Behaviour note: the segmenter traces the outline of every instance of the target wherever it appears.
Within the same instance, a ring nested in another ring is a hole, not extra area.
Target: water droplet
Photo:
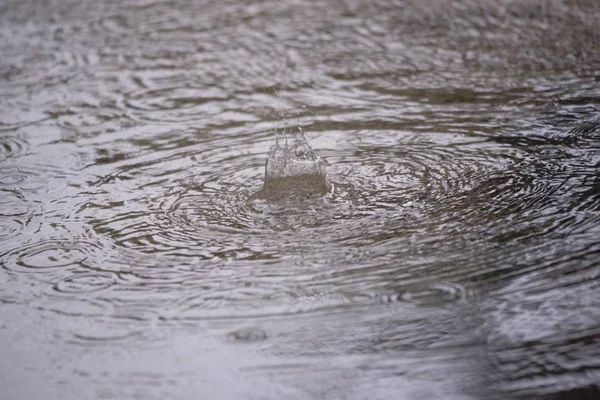
[[[331,191],[331,185],[327,179],[325,165],[319,154],[309,144],[301,128],[288,134],[285,127],[282,133],[277,132],[275,143],[270,149],[267,157],[264,182],[262,190],[258,193],[258,197],[272,200],[297,195],[304,196],[318,194],[325,194]],[[283,145],[281,145],[281,136],[285,137]]]

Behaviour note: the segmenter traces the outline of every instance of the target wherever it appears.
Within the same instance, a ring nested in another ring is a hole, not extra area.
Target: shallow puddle
[[[0,5],[0,355],[0,389],[7,399],[486,399],[575,399],[600,397],[600,73],[600,3],[594,0],[331,1],[89,1],[53,0],[42,2],[7,0]]]

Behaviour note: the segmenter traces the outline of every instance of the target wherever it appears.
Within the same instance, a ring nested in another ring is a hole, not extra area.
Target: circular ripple
[[[35,212],[36,208],[35,206],[28,204],[24,196],[16,191],[0,189],[0,215],[4,217],[17,217],[21,220],[25,220]]]
[[[44,188],[48,189],[47,177],[57,174],[57,169],[51,167],[40,165],[29,167],[24,167],[13,165],[8,165],[0,168],[0,190],[4,187],[9,191],[13,192],[18,196],[25,196],[28,192],[38,195],[42,193]],[[65,174],[62,170],[60,173]]]
[[[269,132],[259,132],[260,136],[236,135],[203,140],[191,148],[178,151],[167,158],[170,164],[185,165],[184,170],[173,170],[174,179],[164,180],[170,173],[156,175],[168,187],[161,193],[143,189],[133,196],[128,196],[128,205],[143,212],[118,213],[93,224],[97,230],[118,238],[120,245],[147,253],[158,253],[202,258],[243,259],[267,257],[296,248],[312,247],[316,249],[329,247],[321,238],[325,237],[332,243],[350,240],[360,236],[367,240],[371,232],[386,230],[392,235],[400,229],[415,229],[429,220],[416,218],[417,207],[408,205],[416,201],[428,204],[436,210],[435,201],[448,202],[449,194],[465,191],[466,181],[475,182],[490,171],[495,160],[486,160],[482,153],[468,149],[457,149],[408,142],[401,152],[366,147],[362,152],[341,153],[332,168],[333,193],[325,196],[297,201],[271,203],[261,200],[249,200],[262,184],[266,151],[274,136]],[[157,159],[152,169],[161,170],[162,160]],[[473,158],[464,162],[453,161],[461,158]],[[127,167],[128,174],[135,173],[134,169]],[[190,130],[183,135],[195,134]],[[371,161],[366,165],[363,158]]]
[[[145,89],[127,94],[123,102],[123,106],[129,113],[132,118],[137,120],[167,123],[201,121],[211,115],[215,116],[225,112],[225,101],[228,97],[225,92],[214,87],[199,88],[187,87],[169,87],[160,89]]]
[[[434,137],[407,138],[401,150],[366,142],[359,133],[355,133],[358,144],[341,150],[313,145],[326,160],[333,153],[328,172],[334,187],[333,193],[308,199],[271,202],[252,198],[262,185],[266,153],[275,135],[265,130],[240,132],[235,129],[204,137],[198,130],[184,130],[156,138],[151,147],[115,167],[114,175],[125,170],[129,176],[140,177],[141,181],[130,180],[89,200],[95,204],[116,204],[97,211],[98,207],[82,209],[80,217],[88,217],[96,232],[112,239],[118,247],[153,257],[166,257],[164,264],[137,268],[123,278],[142,293],[153,286],[172,291],[181,282],[188,286],[174,306],[177,317],[205,318],[225,316],[322,312],[339,307],[366,306],[373,303],[402,302],[421,306],[442,307],[465,299],[461,283],[405,288],[412,275],[431,276],[439,281],[454,280],[456,271],[435,269],[435,263],[390,268],[390,260],[418,258],[430,253],[440,259],[454,254],[466,232],[453,213],[471,187],[479,185],[491,171],[505,174],[512,160],[509,152],[487,154],[478,147],[480,143],[452,146],[436,142]],[[456,231],[456,238],[428,248],[428,243],[438,243],[426,237],[440,227]],[[173,264],[198,274],[198,283],[187,275],[178,280]],[[125,202],[114,202],[124,192]],[[359,251],[366,244],[369,250]]]
[[[9,158],[18,156],[24,153],[28,148],[28,143],[24,139],[20,137],[5,136],[0,138],[0,162]]]
[[[112,132],[123,128],[122,113],[113,110],[99,109],[94,105],[87,105],[85,106],[80,106],[71,110],[73,112],[57,118],[57,126],[64,129],[63,135],[63,140],[74,140],[80,136],[90,136],[108,132]]]
[[[0,223],[0,241],[8,240],[16,236],[23,228],[25,222],[19,219],[14,219],[4,218]]]
[[[303,229],[325,229],[342,221],[362,218],[365,214],[352,212],[361,201],[351,186],[343,183],[339,185],[340,190],[328,196],[315,198],[303,202],[272,204],[259,200],[249,201],[251,194],[261,189],[266,149],[270,142],[248,142],[246,136],[235,136],[206,141],[188,151],[176,153],[167,162],[186,166],[185,171],[175,170],[175,176],[166,183],[166,188],[163,192],[141,188],[132,196],[128,196],[128,204],[141,212],[130,212],[124,207],[122,212],[94,222],[95,229],[119,238],[120,245],[146,252],[159,252],[165,254],[182,254],[183,248],[188,255],[205,258],[237,256],[244,257],[256,252],[272,252],[277,249],[264,244],[273,241],[271,236],[282,233],[288,235]],[[161,169],[162,160],[157,160],[155,169],[161,181],[166,176]],[[131,168],[127,168],[129,174],[136,172]],[[193,135],[194,131],[187,131],[185,135]],[[165,143],[170,149],[171,143]]]
[[[24,182],[29,179],[29,174],[25,171],[20,168],[16,167],[7,167],[0,169],[0,185],[5,186],[11,186],[18,185]]]
[[[58,292],[68,294],[76,294],[96,292],[106,289],[116,283],[116,279],[113,274],[90,273],[79,273],[66,278],[54,285],[53,289]]]
[[[14,250],[4,257],[3,267],[14,272],[33,273],[44,273],[52,271],[69,269],[70,268],[79,267],[93,254],[98,250],[98,246],[94,243],[83,241],[72,242],[68,240],[53,239],[49,239],[32,244],[29,244]]]

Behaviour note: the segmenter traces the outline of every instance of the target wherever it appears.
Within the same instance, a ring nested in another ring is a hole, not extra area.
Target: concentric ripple
[[[49,239],[32,244],[23,247],[17,251],[10,252],[3,256],[3,267],[13,272],[28,273],[44,273],[56,270],[75,268],[82,265],[98,249],[96,244],[89,242],[81,241],[75,242],[66,240],[54,239]]]
[[[213,87],[170,87],[162,89],[148,89],[135,92],[127,95],[124,104],[131,112],[134,118],[162,123],[183,122],[192,122],[196,119],[204,119],[207,115],[223,113],[228,96],[226,92]]]
[[[109,274],[93,273],[82,273],[70,276],[58,282],[54,285],[54,289],[58,292],[68,294],[75,294],[90,293],[106,289],[116,283],[115,277]]]
[[[25,152],[28,148],[28,144],[26,140],[20,137],[6,136],[2,136],[0,139],[0,161],[13,157],[16,157]]]

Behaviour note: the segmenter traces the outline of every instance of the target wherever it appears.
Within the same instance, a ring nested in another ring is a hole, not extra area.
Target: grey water
[[[0,9],[0,399],[483,399],[595,399],[600,397],[600,22],[600,3],[595,0],[257,0],[76,0],[3,0]]]

